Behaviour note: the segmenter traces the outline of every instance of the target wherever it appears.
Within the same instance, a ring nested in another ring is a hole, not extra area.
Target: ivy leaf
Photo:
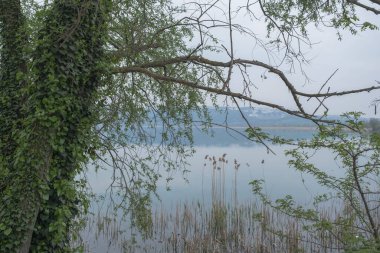
[[[11,228],[7,228],[9,229],[6,229],[3,233],[7,236],[11,234],[12,233],[12,229]]]

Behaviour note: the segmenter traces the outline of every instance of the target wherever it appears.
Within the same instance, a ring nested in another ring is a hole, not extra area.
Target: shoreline
[[[316,130],[316,127],[310,126],[257,126],[257,128],[259,128],[263,130],[297,130],[308,131],[312,131]],[[244,129],[248,127],[246,126],[212,126],[209,128],[214,128],[221,129],[225,128],[238,129]],[[196,127],[198,127],[197,125]]]

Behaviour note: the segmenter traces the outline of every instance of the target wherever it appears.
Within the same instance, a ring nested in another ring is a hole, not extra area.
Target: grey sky
[[[343,41],[338,41],[335,30],[329,29],[325,29],[321,31],[314,30],[311,37],[314,42],[320,42],[311,48],[307,54],[311,60],[309,65],[304,66],[304,69],[310,79],[309,83],[304,83],[305,80],[300,71],[291,75],[291,79],[302,89],[306,91],[318,91],[320,87],[336,69],[340,69],[338,71],[329,82],[327,86],[331,86],[331,91],[337,91],[353,89],[358,89],[376,85],[375,79],[380,81],[380,31],[366,31],[354,36],[347,32],[343,32]],[[367,93],[351,95],[339,98],[330,98],[327,103],[331,113],[338,114],[347,111],[362,111],[370,116],[374,116],[374,108],[369,106],[373,100],[380,97],[380,91],[375,91],[371,93]],[[289,105],[290,97],[281,96],[270,91],[280,86],[271,80],[273,83],[262,81],[262,95],[267,99],[278,99],[283,103]],[[282,92],[286,93],[286,89],[282,89]],[[309,108],[314,107],[311,104]]]
[[[289,73],[288,77],[300,90],[308,92],[318,92],[320,87],[336,69],[340,69],[325,87],[331,87],[330,91],[339,91],[364,88],[377,85],[376,80],[380,81],[380,30],[361,32],[354,36],[348,31],[342,31],[343,40],[339,41],[335,29],[323,27],[318,30],[311,24],[309,32],[312,43],[317,43],[311,48],[304,47],[307,59],[311,59],[310,64],[302,66],[310,81],[305,82],[305,76],[301,73],[300,69],[296,69],[295,73]],[[263,71],[252,67],[250,75],[258,89],[252,88],[253,97],[270,102],[280,104],[295,110],[295,106],[287,89],[278,79],[266,73],[267,79],[261,78]],[[367,114],[367,117],[379,117],[374,115],[374,108],[370,106],[373,100],[380,97],[380,91],[375,91],[370,94],[366,93],[328,99],[326,103],[331,114],[339,114],[349,111],[361,111]],[[265,62],[275,64],[275,59],[268,59],[267,54],[255,44],[255,40],[234,31],[234,50],[235,58],[257,59]],[[260,38],[265,40],[266,28],[262,21],[250,21],[246,16],[240,15],[234,17],[234,22],[245,26],[250,29]],[[229,34],[227,29],[215,29],[211,31],[221,42],[225,47],[229,49]],[[210,15],[214,18],[226,20],[222,13],[227,11],[228,6],[227,1],[218,3],[219,9],[210,10]],[[363,10],[358,10],[358,15],[365,21],[370,21],[380,26],[380,18]],[[242,86],[242,80],[235,68],[234,77],[230,85],[231,89],[239,90]],[[228,60],[228,56],[221,54],[209,54],[208,57],[220,60]],[[305,108],[312,112],[316,104],[311,101],[306,104],[305,100]],[[289,66],[283,65],[279,68],[287,73]],[[245,2],[241,0],[233,1],[234,6]],[[179,0],[175,3],[189,3]]]

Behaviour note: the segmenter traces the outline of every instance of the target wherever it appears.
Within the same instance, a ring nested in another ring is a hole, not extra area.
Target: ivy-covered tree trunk
[[[12,136],[12,130],[16,125],[17,119],[20,118],[20,101],[18,98],[19,91],[22,86],[22,82],[17,79],[17,73],[25,72],[25,63],[23,55],[23,43],[26,43],[22,39],[25,37],[22,31],[23,21],[23,17],[19,0],[5,0],[0,2],[0,38],[2,47],[0,53],[0,117],[0,129],[1,133],[0,138],[0,155],[4,161],[9,164],[10,160],[6,161],[14,153],[15,147],[15,142]]]
[[[22,172],[17,170],[14,166],[17,144],[15,138],[15,134],[22,119],[21,110],[21,90],[23,82],[18,77],[21,73],[25,72],[26,64],[24,60],[23,49],[25,45],[23,30],[23,17],[19,0],[5,0],[0,2],[0,40],[1,45],[0,58],[0,180],[0,195],[1,199],[0,212],[0,234],[1,250],[4,252],[12,248],[17,244],[22,246],[20,238],[15,236],[15,227],[12,220],[24,220],[20,213],[18,213],[17,208],[23,209],[27,208],[29,195],[34,193],[28,192],[24,199],[19,192],[26,190],[19,184],[26,175],[22,176]],[[17,228],[21,234],[31,234],[31,232],[26,223],[24,227]],[[20,252],[27,252],[27,248],[21,247]],[[36,211],[31,210],[30,215],[35,217]],[[30,240],[25,240],[25,244],[30,243]]]
[[[85,159],[86,139],[91,126],[91,109],[100,77],[98,66],[102,55],[104,27],[104,5],[107,1],[95,0],[73,0],[55,1],[45,15],[45,27],[38,32],[38,40],[31,57],[27,75],[22,75],[24,69],[22,49],[26,40],[21,41],[22,19],[19,0],[1,1],[1,32],[2,41],[1,62],[1,120],[6,119],[0,126],[1,141],[0,196],[0,252],[67,252],[69,241],[68,232],[73,219],[78,212],[79,198],[74,179]],[[21,108],[21,101],[14,98],[26,98]],[[12,50],[17,50],[14,55]]]

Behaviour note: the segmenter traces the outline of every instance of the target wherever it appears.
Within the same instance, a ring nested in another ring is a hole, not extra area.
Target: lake
[[[157,216],[165,214],[168,224],[177,222],[170,219],[183,210],[183,206],[190,206],[194,213],[212,210],[215,198],[223,199],[223,205],[235,207],[242,204],[250,203],[257,205],[257,197],[252,193],[252,189],[249,183],[253,180],[261,179],[265,181],[264,192],[273,199],[281,198],[288,194],[293,196],[297,203],[311,207],[314,195],[327,191],[320,186],[308,175],[303,174],[288,166],[288,159],[284,154],[284,150],[292,148],[288,146],[270,146],[276,154],[269,152],[263,145],[255,144],[237,134],[231,130],[227,132],[222,128],[213,128],[213,137],[195,130],[194,138],[196,153],[188,160],[190,172],[184,176],[180,172],[173,174],[173,179],[169,184],[171,191],[166,191],[167,186],[166,179],[159,180],[157,193],[161,199],[153,198],[153,214]],[[143,240],[135,229],[131,228],[129,222],[121,222],[116,218],[108,230],[102,228],[103,233],[98,233],[94,237],[95,229],[100,226],[87,227],[82,237],[86,242],[89,252],[123,252],[122,247],[127,252],[154,252],[151,250],[156,248],[156,252],[166,252],[157,250],[157,240]],[[309,128],[272,128],[267,131],[274,135],[296,139],[309,139],[313,134],[313,130]],[[88,173],[88,178],[94,193],[99,194],[103,193],[110,183],[111,170],[94,173]],[[312,158],[322,168],[334,174],[339,174],[343,173],[334,161],[332,154],[322,151]],[[147,248],[134,247],[128,251],[126,245],[136,239],[138,246],[143,241],[149,242]],[[95,223],[102,219],[98,217],[91,220]],[[178,249],[170,249],[175,253]],[[97,212],[96,207],[92,211]],[[125,231],[124,235],[119,231]],[[104,225],[104,220],[100,223]],[[247,234],[250,239],[252,236]]]

